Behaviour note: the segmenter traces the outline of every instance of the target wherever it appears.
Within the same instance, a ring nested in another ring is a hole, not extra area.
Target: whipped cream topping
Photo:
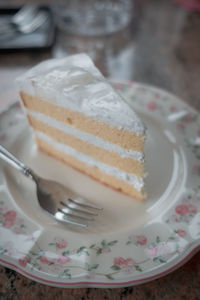
[[[57,142],[48,136],[41,132],[37,131],[36,130],[35,135],[39,138],[44,141],[51,145],[59,151],[74,157],[80,161],[89,165],[92,167],[97,167],[102,171],[107,174],[113,176],[126,182],[135,188],[136,190],[141,191],[144,186],[144,182],[143,179],[129,173],[127,173],[116,168],[103,163],[96,160],[91,157],[79,152],[68,146],[64,144]]]
[[[115,152],[121,156],[123,158],[131,158],[139,161],[142,162],[144,161],[144,157],[143,153],[135,151],[133,151],[129,149],[125,149],[117,145],[115,145],[98,137],[93,135],[77,129],[70,125],[62,123],[58,121],[43,114],[34,112],[27,109],[27,113],[42,122],[48,125],[63,131],[78,138],[96,146],[104,149],[111,152]]]
[[[145,132],[145,127],[143,123],[132,109],[113,88],[105,79],[94,65],[89,57],[85,54],[78,54],[62,59],[53,59],[45,61],[34,67],[20,77],[19,77],[17,81],[20,89],[27,93],[60,106],[69,108],[69,109],[83,113],[90,117],[109,124],[111,126],[116,126],[121,129],[128,130],[138,135],[143,135]]]

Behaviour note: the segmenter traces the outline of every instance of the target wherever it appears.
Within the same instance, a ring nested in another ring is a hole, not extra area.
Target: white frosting
[[[43,62],[33,68],[20,77],[17,81],[20,88],[25,92],[60,106],[69,108],[69,109],[83,113],[90,117],[117,127],[121,129],[129,130],[139,135],[143,135],[145,131],[145,126],[132,109],[112,87],[104,78],[86,54],[78,54],[62,59],[52,59]]]
[[[74,157],[92,167],[97,167],[102,171],[107,174],[113,176],[126,182],[135,188],[136,190],[141,191],[144,185],[144,183],[143,179],[136,176],[132,174],[127,173],[116,168],[103,163],[96,160],[91,157],[79,152],[68,146],[64,144],[56,142],[48,136],[40,132],[35,132],[36,136],[37,136],[41,139],[50,144],[54,147],[61,152],[62,152]]]
[[[111,152],[115,152],[121,156],[123,158],[131,158],[139,161],[142,162],[144,161],[144,155],[140,152],[133,151],[128,149],[121,148],[120,146],[112,144],[96,136],[87,133],[77,129],[70,125],[65,124],[58,121],[43,114],[34,112],[27,110],[28,114],[48,125],[56,128],[76,137],[87,142],[96,146],[104,149]]]

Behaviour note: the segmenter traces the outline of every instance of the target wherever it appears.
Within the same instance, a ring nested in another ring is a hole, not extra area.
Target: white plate
[[[55,221],[41,210],[37,202],[34,184],[13,169],[1,163],[0,172],[0,259],[2,264],[13,269],[34,280],[54,286],[71,287],[91,286],[96,287],[120,287],[138,284],[162,276],[178,267],[190,257],[199,248],[200,238],[200,118],[198,113],[175,97],[159,89],[134,83],[115,83],[115,88],[121,92],[142,118],[148,127],[146,146],[146,160],[148,176],[146,180],[148,199],[142,203],[110,189],[38,151],[34,145],[32,135],[18,103],[14,105],[0,115],[0,142],[14,154],[40,174],[48,178],[54,179],[65,184],[94,203],[104,207],[103,211],[97,218],[96,222],[87,229],[80,229],[72,227],[67,227]]]

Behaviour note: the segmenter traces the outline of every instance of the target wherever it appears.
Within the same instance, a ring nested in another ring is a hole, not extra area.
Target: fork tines
[[[69,198],[67,199],[68,203],[66,203],[62,201],[60,201],[59,206],[57,215],[56,213],[56,218],[64,222],[65,222],[83,227],[87,227],[88,226],[87,222],[90,221],[94,221],[94,216],[98,216],[98,215],[95,211],[100,211],[103,209],[102,208],[87,204],[81,202],[76,199],[73,199]]]

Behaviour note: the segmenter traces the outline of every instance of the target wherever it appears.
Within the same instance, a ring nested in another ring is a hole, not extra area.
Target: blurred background
[[[122,81],[126,80],[141,82],[159,87],[174,93],[189,103],[192,98],[192,105],[198,108],[200,100],[200,87],[199,83],[200,69],[200,1],[196,0],[56,0],[27,2],[15,0],[4,1],[0,0],[0,90],[1,94],[0,109],[16,100],[17,94],[14,84],[14,79],[20,74],[42,60],[54,57],[63,57],[74,53],[85,52],[92,58],[96,65],[106,77]],[[27,3],[34,4],[34,14],[28,16],[24,23],[15,23],[16,13]]]

